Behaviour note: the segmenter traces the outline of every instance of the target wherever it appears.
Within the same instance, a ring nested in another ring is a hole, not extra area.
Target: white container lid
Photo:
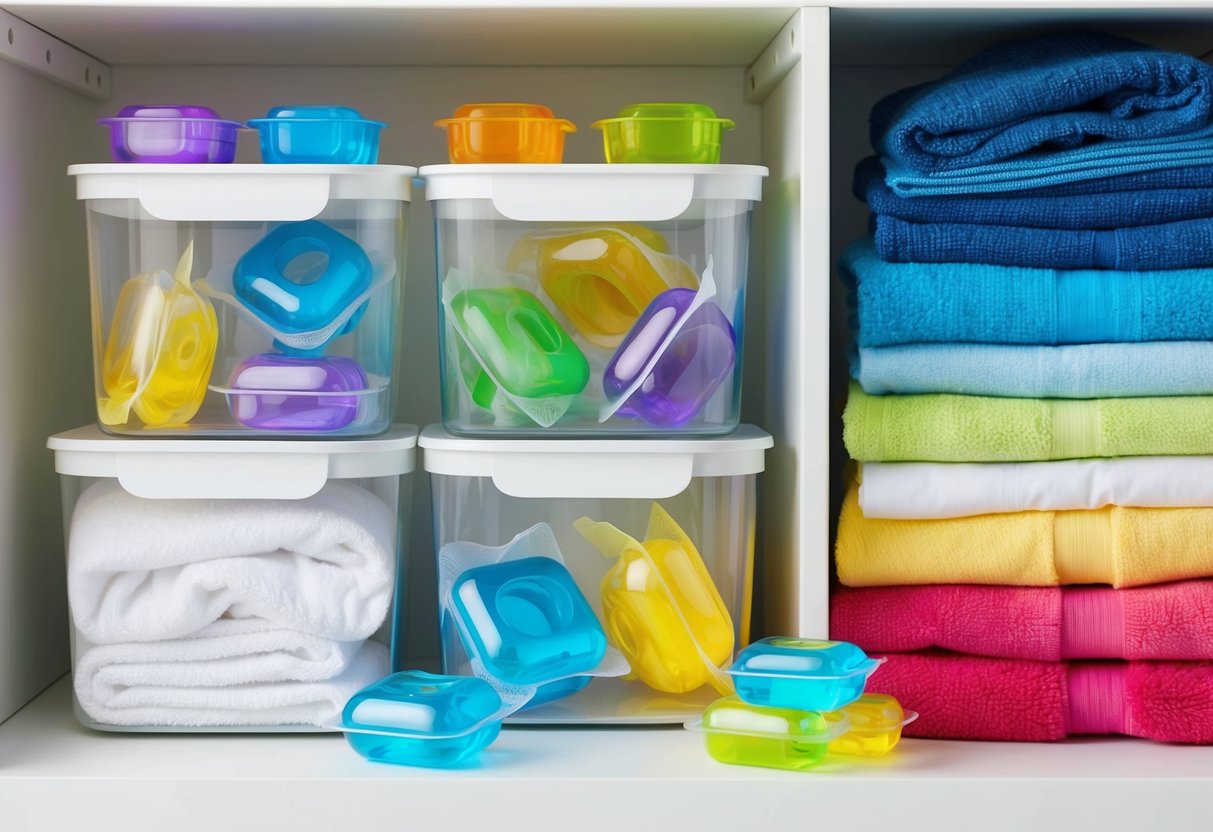
[[[222,164],[198,165],[108,163],[71,165],[66,172],[76,178],[77,199],[137,199],[144,210],[155,218],[172,221],[299,221],[314,218],[333,200],[374,200],[411,201],[411,183],[417,168],[391,165]]]
[[[761,201],[762,181],[769,173],[767,167],[746,165],[582,164],[447,164],[421,167],[419,174],[426,182],[426,201],[466,199],[491,200],[497,212],[515,221],[665,221],[681,216],[694,201],[744,200],[754,202]]]
[[[439,425],[430,425],[422,431],[419,443],[423,450],[423,469],[431,474],[492,478],[495,487],[506,495],[523,498],[604,498],[665,499],[683,492],[696,477],[721,477],[758,474],[765,469],[765,450],[774,445],[771,435],[752,425],[743,425],[728,436],[697,439],[483,439],[454,436]]]
[[[55,452],[55,470],[64,476],[116,478],[126,491],[136,496],[154,499],[302,499],[317,493],[328,480],[399,476],[414,471],[418,429],[411,425],[394,425],[387,434],[369,439],[323,440],[285,440],[116,437],[105,434],[95,424],[51,436],[46,445]]]

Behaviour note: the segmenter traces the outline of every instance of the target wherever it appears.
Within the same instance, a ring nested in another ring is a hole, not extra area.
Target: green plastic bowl
[[[605,158],[608,163],[646,163],[719,164],[722,132],[736,126],[732,120],[718,117],[712,108],[706,105],[686,102],[631,104],[621,109],[615,117],[594,122],[593,127],[603,131]]]

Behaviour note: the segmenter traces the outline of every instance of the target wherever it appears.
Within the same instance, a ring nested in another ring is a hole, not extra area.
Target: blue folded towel
[[[1182,136],[1105,142],[1052,153],[1037,153],[1008,160],[924,174],[887,157],[882,159],[887,171],[886,182],[895,193],[902,196],[939,196],[1020,191],[1109,177],[1189,166],[1207,166],[1213,164],[1213,124]]]
[[[1066,271],[961,263],[931,264],[886,262],[879,257],[870,237],[848,246],[840,261],[841,276],[849,285],[855,335],[860,347],[921,343],[1061,344],[1182,340],[1213,340],[1213,269],[1129,272],[1123,271]]]
[[[868,157],[858,164],[852,186],[856,198],[866,201],[875,214],[913,222],[934,222],[1064,229],[1107,229],[1156,224],[1213,216],[1213,166],[1180,168],[1092,180],[1023,192],[961,196],[897,196],[885,182],[885,170],[876,157]]]
[[[1213,395],[1213,341],[1177,341],[1167,342],[1085,344],[1061,346],[966,344],[917,344],[859,349],[851,354],[851,372],[866,392],[872,395],[938,393],[1025,398],[1103,398]]]
[[[1073,32],[1004,42],[982,51],[935,82],[900,91],[881,100],[871,112],[872,147],[905,167],[921,172],[956,170],[1001,161],[1039,150],[1050,151],[1077,148],[1099,139],[1136,140],[1176,135],[1204,126],[1209,120],[1213,90],[1213,69],[1191,56],[1159,50],[1136,42],[1093,32]]]
[[[1160,224],[1102,230],[1043,229],[1018,226],[953,223],[914,223],[892,217],[876,216],[875,237],[877,252],[884,260],[899,262],[946,263],[964,262],[1039,268],[1074,269],[1162,270],[1213,265],[1213,217]]]

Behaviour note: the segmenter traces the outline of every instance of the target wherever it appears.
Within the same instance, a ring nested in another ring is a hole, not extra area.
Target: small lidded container
[[[888,753],[898,744],[904,727],[918,718],[918,713],[914,711],[905,711],[895,697],[885,694],[866,693],[854,702],[836,711],[823,714],[828,722],[835,723],[846,721],[849,725],[849,730],[831,742],[829,748],[830,753],[869,757],[877,757]]]
[[[387,126],[381,122],[365,119],[356,109],[340,106],[278,106],[269,110],[265,118],[249,120],[248,126],[259,130],[263,162],[270,164],[375,164],[378,159],[380,130]]]
[[[593,127],[603,131],[605,159],[608,163],[715,164],[720,162],[722,132],[736,127],[732,120],[718,117],[713,109],[707,105],[687,102],[633,104],[622,108],[615,117],[594,122]]]
[[[742,651],[728,672],[732,676],[738,695],[747,702],[763,706],[818,711],[834,711],[857,700],[863,693],[867,679],[883,660],[870,659],[860,648],[847,642],[827,641],[785,637],[769,637],[753,643]]]
[[[404,671],[389,676],[361,690],[350,699],[344,708],[341,727],[350,746],[367,760],[402,765],[448,768],[467,763],[497,738],[504,709],[501,698],[491,685],[479,678],[437,675],[421,671]]]
[[[559,163],[562,159],[565,133],[576,132],[576,127],[570,120],[556,118],[549,107],[527,103],[475,103],[458,106],[453,117],[434,121],[434,126],[448,130],[449,162],[458,164],[539,163]]]
[[[242,127],[241,123],[222,119],[214,109],[196,105],[130,105],[122,108],[115,117],[100,119],[98,123],[109,128],[112,159],[116,162],[178,164],[231,163],[235,157],[237,132]]]
[[[685,727],[704,734],[707,752],[718,762],[798,771],[812,768],[826,756],[830,744],[849,729],[845,717],[832,722],[817,712],[755,705],[744,701],[735,695],[718,700],[705,710],[701,719],[687,723]]]

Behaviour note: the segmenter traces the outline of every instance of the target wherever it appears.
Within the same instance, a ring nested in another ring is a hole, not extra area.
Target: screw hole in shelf
[[[10,46],[14,44],[14,30],[10,27],[7,32],[7,41]]]
[[[754,91],[756,88],[756,81],[755,76],[751,75],[749,78],[750,91]]]
[[[98,73],[96,79],[96,83],[98,88],[101,88],[102,84],[102,77],[101,73]]]
[[[789,43],[794,46],[795,40],[795,30],[789,30]]]
[[[85,83],[87,84],[91,82],[91,70],[90,66],[85,68],[84,77]]]
[[[46,63],[49,65],[52,61],[52,57],[51,50],[48,49],[45,54]]]

